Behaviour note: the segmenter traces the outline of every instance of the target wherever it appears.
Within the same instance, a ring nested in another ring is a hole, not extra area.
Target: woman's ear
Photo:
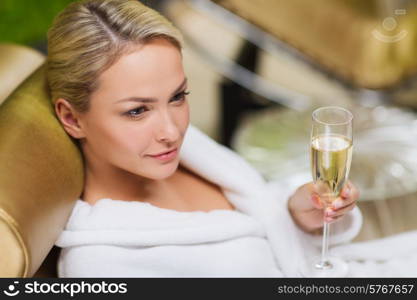
[[[70,103],[66,100],[62,98],[58,98],[55,103],[55,109],[56,115],[67,133],[74,138],[79,139],[85,137],[84,131],[81,125],[82,123],[80,117],[80,113],[76,112]]]

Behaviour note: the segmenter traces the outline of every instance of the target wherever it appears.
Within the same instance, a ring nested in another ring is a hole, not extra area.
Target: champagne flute
[[[351,163],[353,143],[352,134],[352,123],[353,115],[347,110],[341,107],[333,106],[327,106],[316,109],[312,114],[311,145],[311,163],[313,179],[318,191],[322,203],[325,209],[331,206],[332,202],[336,200],[348,178]],[[324,220],[322,246],[321,256],[313,263],[314,267],[312,271],[312,275],[333,276],[331,275],[346,273],[348,265],[338,258],[328,256],[328,244],[330,224]]]

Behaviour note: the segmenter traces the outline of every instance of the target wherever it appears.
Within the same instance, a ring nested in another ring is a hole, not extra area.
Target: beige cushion
[[[81,154],[75,143],[66,133],[55,116],[46,87],[45,68],[43,64],[13,92],[0,106],[0,244],[0,277],[29,277],[33,276],[52,248],[56,240],[68,219],[76,199],[81,195],[83,184],[83,164]],[[15,76],[13,64],[0,64],[1,73],[7,77],[18,76],[26,72],[19,72]],[[27,65],[34,64],[28,60]],[[0,78],[1,85],[4,81]],[[19,81],[19,77],[14,80]]]

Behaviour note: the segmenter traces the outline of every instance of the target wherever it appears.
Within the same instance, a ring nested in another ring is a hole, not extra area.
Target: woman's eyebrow
[[[139,97],[127,97],[129,98],[124,98],[115,102],[116,103],[132,101],[135,102],[149,103],[153,103],[158,101],[159,100],[155,98]],[[183,82],[181,83],[171,95],[172,96],[173,96],[178,93],[181,89],[183,89],[187,82],[187,78],[184,78]]]

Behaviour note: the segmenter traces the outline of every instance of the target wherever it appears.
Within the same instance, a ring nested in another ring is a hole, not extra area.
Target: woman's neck
[[[190,172],[181,165],[179,165],[175,172],[169,177],[161,180],[157,180],[141,177],[131,173],[113,167],[100,165],[99,167],[86,164],[85,173],[85,179],[84,190],[81,199],[93,205],[98,199],[106,198],[129,201],[141,201],[153,203],[160,203],[161,199],[166,199],[166,201],[183,198],[177,195],[176,187],[184,177],[183,175]]]

